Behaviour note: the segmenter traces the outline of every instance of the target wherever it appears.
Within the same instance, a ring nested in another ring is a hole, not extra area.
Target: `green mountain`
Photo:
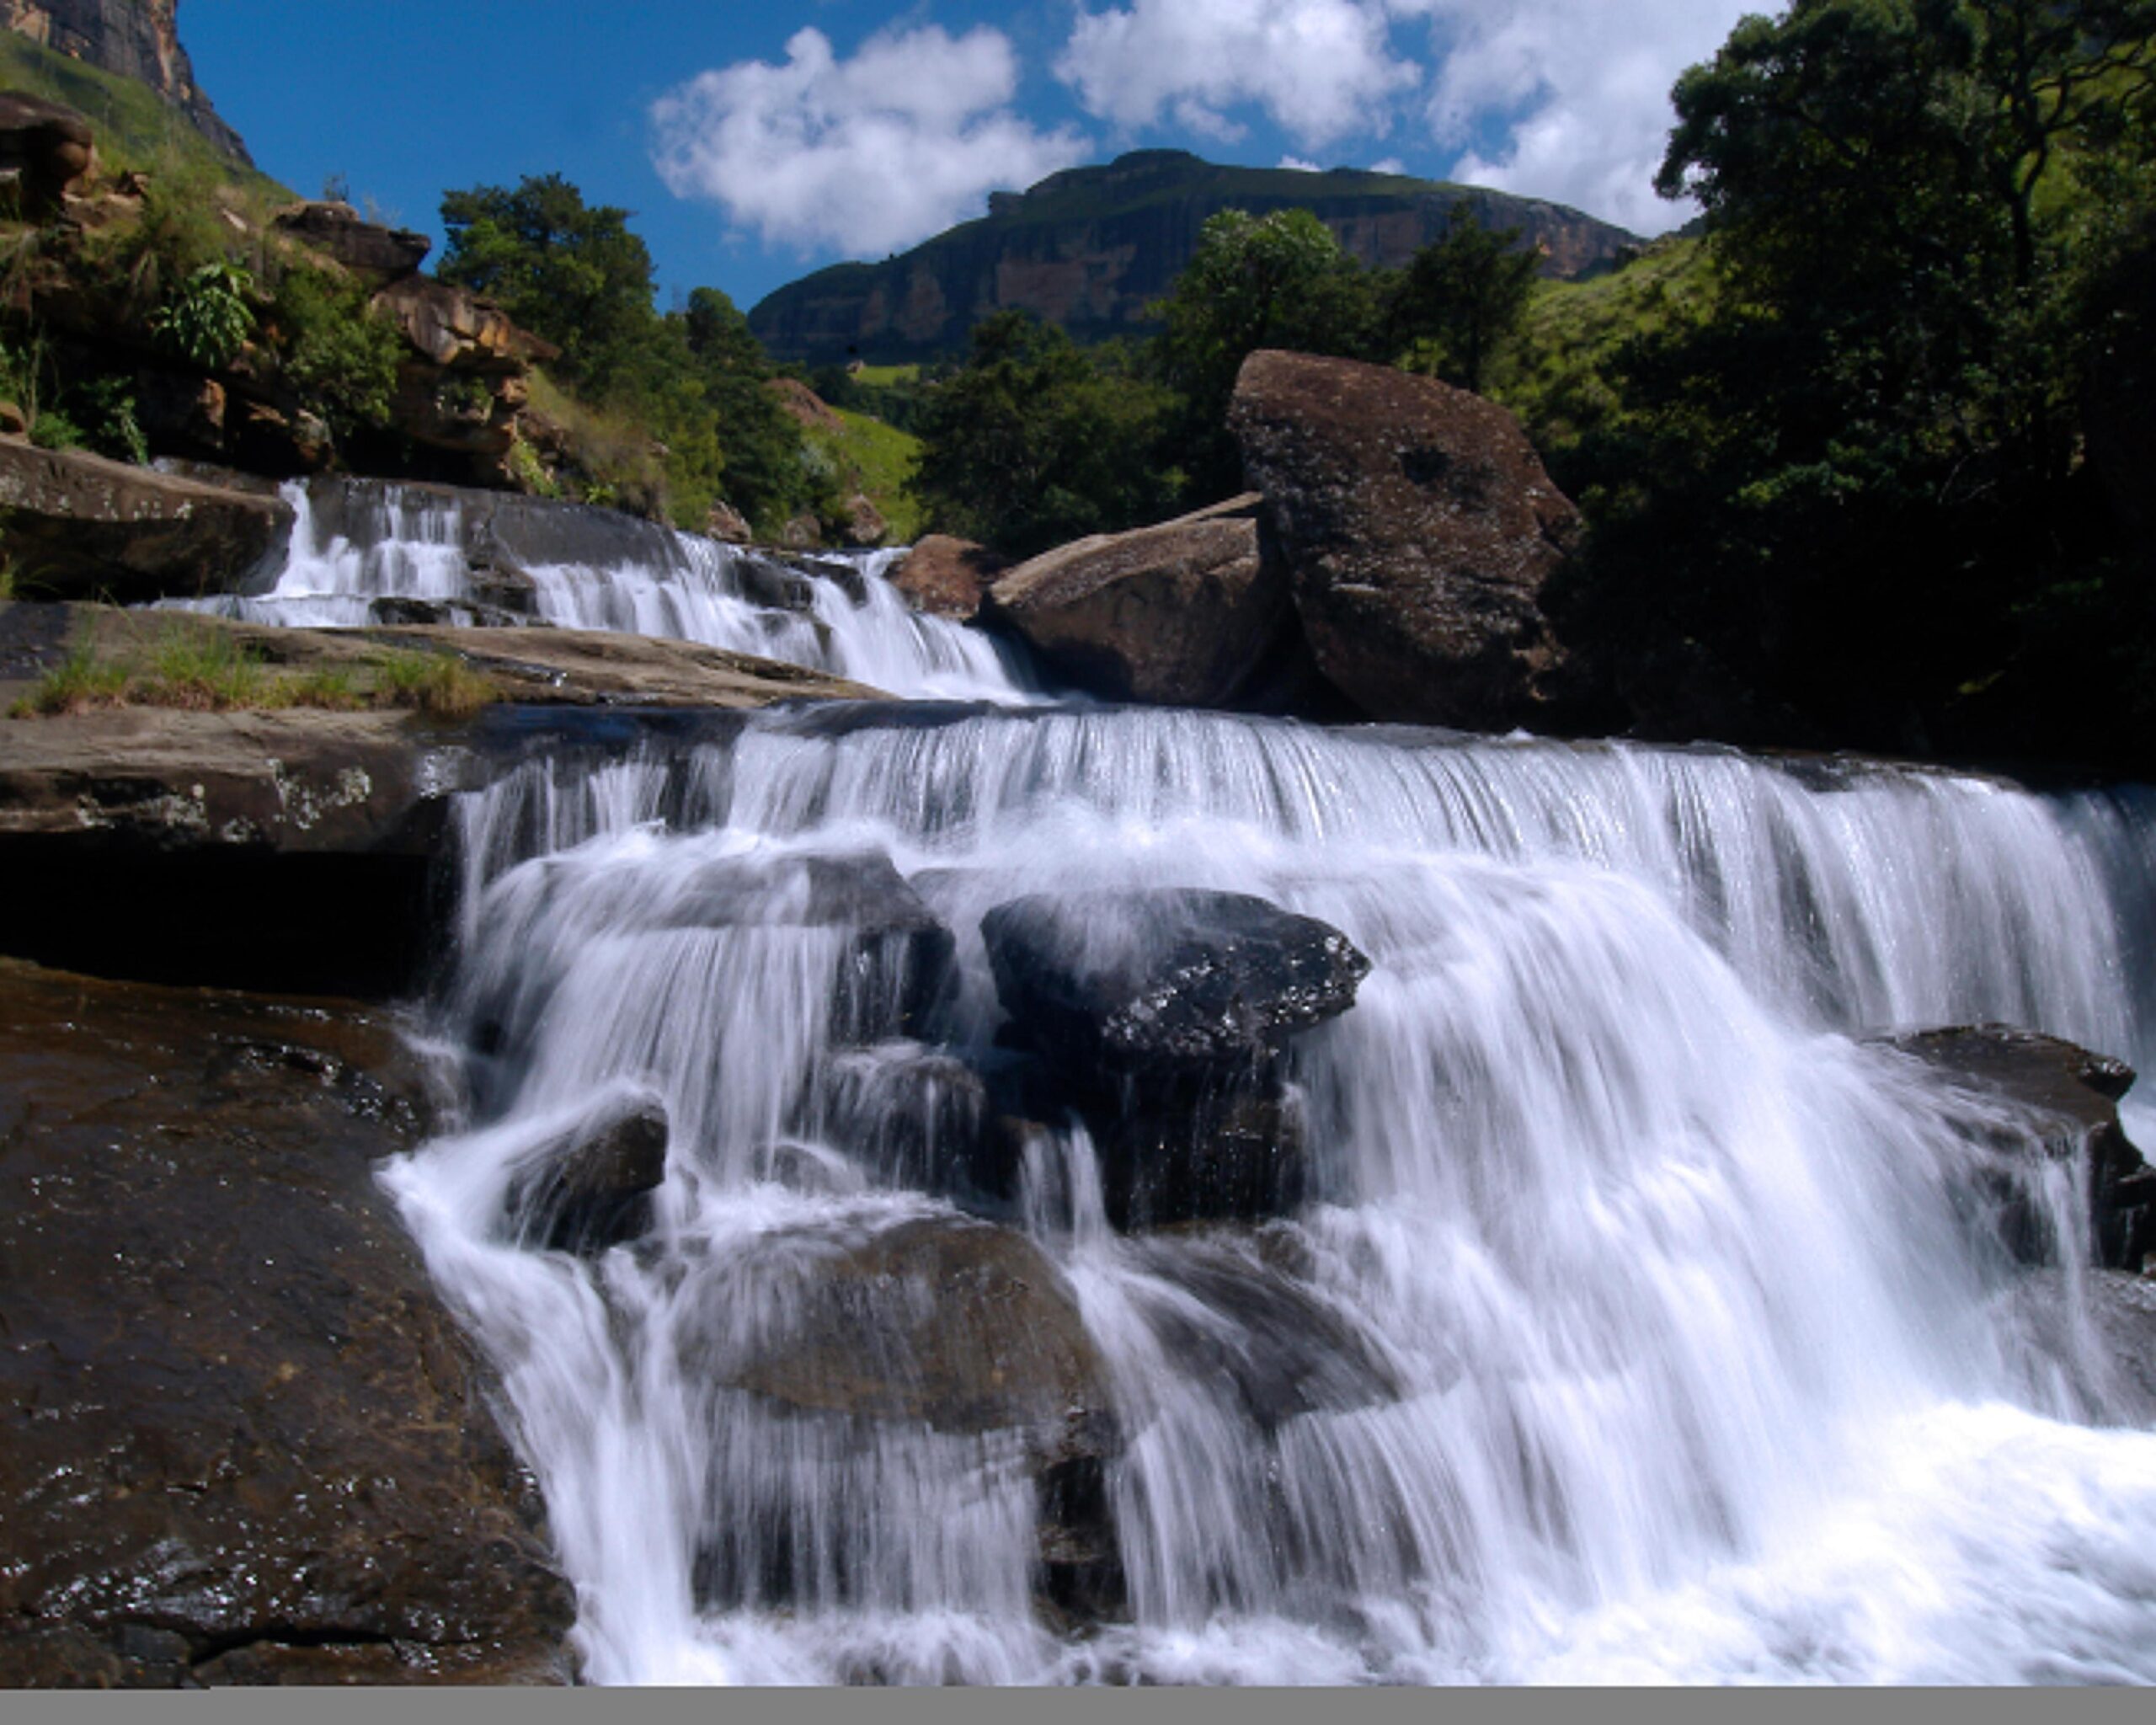
[[[1518,228],[1547,251],[1546,273],[1564,279],[1592,274],[1639,241],[1626,231],[1561,206],[1481,189],[1345,168],[1325,173],[1221,166],[1177,150],[1149,150],[1055,174],[1022,193],[992,194],[987,216],[963,224],[880,264],[848,263],[825,269],[772,292],[750,312],[750,328],[776,358],[820,363],[851,358],[898,362],[958,353],[974,323],[1001,308],[1022,307],[1085,341],[1145,330],[1148,307],[1164,294],[1193,252],[1203,222],[1227,207],[1262,214],[1293,206],[1310,210],[1367,265],[1397,266],[1442,233],[1454,205],[1469,202],[1487,226]]]

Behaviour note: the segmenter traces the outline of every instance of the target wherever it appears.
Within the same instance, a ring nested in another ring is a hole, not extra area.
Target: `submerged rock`
[[[548,1249],[589,1256],[640,1236],[649,1230],[652,1220],[651,1193],[664,1181],[670,1127],[664,1108],[655,1097],[633,1096],[617,1099],[533,1155],[510,1188],[505,1207],[518,1239]]]
[[[2088,1215],[2098,1263],[2136,1270],[2156,1245],[2156,1175],[2124,1132],[2116,1104],[2136,1081],[2132,1067],[2063,1039],[2009,1025],[1985,1024],[1923,1030],[1876,1039],[1877,1044],[1916,1057],[1978,1100],[1979,1110],[1956,1116],[1957,1124],[2008,1166],[1983,1182],[1985,1199],[1999,1209],[1999,1228],[2007,1248],[2024,1262],[2050,1262],[2057,1249],[2011,1169],[2013,1164],[2087,1154],[2089,1160]]]
[[[489,1417],[486,1371],[440,1301],[373,1167],[423,1130],[426,1093],[387,1020],[343,1004],[105,984],[0,961],[0,1310],[7,1316],[0,1377],[0,1685],[186,1685],[225,1682],[561,1681],[574,1600],[547,1553],[536,1489]]]
[[[1500,730],[1534,719],[1559,654],[1540,604],[1545,585],[1575,541],[1577,511],[1554,485],[1513,414],[1473,393],[1384,366],[1262,350],[1244,361],[1229,412],[1250,482],[1265,495],[1265,520],[1290,571],[1294,606],[1322,673],[1371,718]]]

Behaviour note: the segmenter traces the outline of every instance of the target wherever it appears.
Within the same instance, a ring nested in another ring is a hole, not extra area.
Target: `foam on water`
[[[2156,1443],[2077,1319],[2033,1338],[2012,1267],[1961,1178],[1984,1153],[1917,1063],[1852,1039],[1870,1029],[1993,1019],[2022,1023],[2149,1065],[2156,805],[2138,789],[2048,798],[1971,777],[1636,747],[1480,740],[1153,711],[764,715],[729,743],[534,762],[461,806],[465,916],[438,1029],[469,1081],[472,1121],[389,1172],[439,1281],[499,1360],[584,1610],[577,1637],[596,1681],[2156,1681]],[[1101,1350],[1126,1446],[1107,1475],[1129,1595],[1129,1619],[1074,1634],[1036,1605],[1036,1508],[1023,1457],[997,1437],[803,1420],[730,1388],[710,1365],[781,1331],[836,1252],[948,1206],[832,1125],[871,1055],[844,1048],[833,1003],[862,984],[843,929],[808,925],[779,887],[723,928],[677,913],[712,868],[871,849],[889,857],[957,935],[960,983],[942,1033],[978,1058],[1001,1021],[978,928],[986,909],[1027,891],[1171,884],[1250,891],[1339,926],[1374,962],[1353,1010],[1298,1040],[1291,1076],[1311,1127],[1314,1198],[1289,1222],[1125,1238],[1106,1226],[1092,1146],[1075,1123],[1033,1143],[1019,1220],[1058,1263]],[[509,1244],[499,1216],[520,1161],[625,1084],[661,1094],[675,1133],[654,1241],[587,1264]],[[1275,1344],[1207,1275],[1278,1263],[1390,1388],[1263,1419],[1191,1349],[1254,1359]],[[2058,1298],[2072,1307],[2086,1273],[2073,1167],[2032,1183],[2059,1241]]]

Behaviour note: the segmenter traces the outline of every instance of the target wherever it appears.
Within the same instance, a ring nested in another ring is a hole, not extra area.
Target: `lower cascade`
[[[2021,1132],[1999,1103],[1895,1032],[2010,1023],[2145,1067],[2156,1052],[2156,804],[2138,789],[2041,795],[1998,781],[1913,769],[1129,710],[919,705],[761,713],[726,740],[542,756],[460,804],[461,921],[429,1022],[462,1099],[461,1125],[385,1172],[440,1284],[495,1359],[582,1606],[577,1648],[594,1682],[2156,1681],[2156,1375],[2119,1353],[2118,1324],[2156,1335],[2156,1285],[2107,1272],[2153,1247],[2144,1190],[2083,1127]],[[2145,1144],[2156,1118],[2130,1090],[2118,1117]]]

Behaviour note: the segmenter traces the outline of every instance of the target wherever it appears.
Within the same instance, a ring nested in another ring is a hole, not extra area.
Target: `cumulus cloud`
[[[1315,162],[1288,154],[1282,157],[1277,165],[1280,169],[1309,173],[1317,173],[1321,171],[1318,164]]]
[[[843,61],[822,31],[804,27],[788,40],[784,62],[746,61],[703,72],[653,104],[654,163],[672,193],[718,202],[735,226],[754,230],[766,243],[866,254],[899,249],[979,211],[988,190],[1022,188],[1092,153],[1088,140],[1068,127],[1043,132],[1011,110],[1020,68],[1008,37],[984,25],[958,37],[931,26],[878,33]]]
[[[1392,99],[1420,80],[1420,68],[1394,52],[1389,34],[1394,0],[1143,0],[1094,13],[1081,2],[1074,29],[1054,68],[1089,113],[1129,131],[1155,125],[1164,116],[1208,136],[1232,139],[1242,131],[1231,110],[1253,105],[1307,146],[1385,128]]]
[[[1659,232],[1685,220],[1689,209],[1657,198],[1652,187],[1673,120],[1668,92],[1682,69],[1713,54],[1741,15],[1758,9],[1758,0],[1661,0],[1622,6],[1587,0],[1408,0],[1433,19],[1443,52],[1427,110],[1438,142],[1466,150],[1450,169],[1454,178],[1568,203],[1642,232]],[[1503,124],[1504,144],[1477,150],[1469,142],[1493,120]]]

